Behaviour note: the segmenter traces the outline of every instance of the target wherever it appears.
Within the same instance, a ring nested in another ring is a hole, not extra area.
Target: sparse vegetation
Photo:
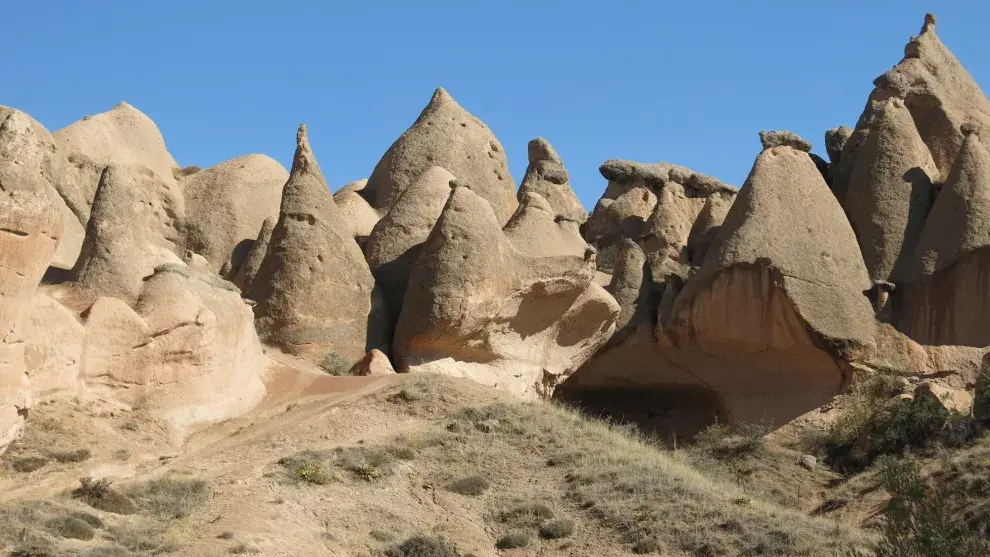
[[[369,535],[375,540],[380,542],[387,543],[391,542],[395,540],[395,536],[390,532],[385,531],[376,529],[371,531]]]
[[[519,548],[528,546],[533,541],[533,537],[528,531],[520,530],[512,530],[502,535],[496,542],[495,547],[498,549],[503,550]]]
[[[259,550],[245,543],[240,543],[229,548],[228,553],[233,554],[255,554],[260,552]]]
[[[208,483],[201,479],[172,474],[130,487],[125,492],[140,508],[157,517],[164,519],[178,519],[185,518],[189,513],[208,499],[210,492]]]
[[[548,520],[540,524],[539,529],[540,537],[547,539],[558,539],[567,537],[571,535],[575,528],[575,524],[573,520],[566,518],[557,518]]]
[[[333,479],[326,467],[325,462],[329,456],[327,452],[311,451],[304,451],[294,455],[280,459],[278,463],[287,470],[293,479],[304,482],[317,485],[325,485],[330,483]]]
[[[489,480],[483,476],[475,474],[456,479],[449,484],[448,489],[453,492],[463,495],[472,496],[481,496],[491,485]]]
[[[10,465],[14,471],[22,473],[27,473],[35,471],[43,467],[48,464],[49,460],[46,458],[38,456],[29,456],[13,460]]]
[[[504,511],[499,514],[499,520],[504,523],[516,528],[534,528],[543,521],[554,518],[556,513],[546,504],[539,502],[527,501],[516,505]]]
[[[87,449],[76,449],[78,450],[53,452],[50,456],[59,463],[78,463],[87,460],[91,457],[91,452]]]
[[[409,538],[397,545],[389,548],[385,552],[386,557],[458,557],[458,553],[454,545],[444,538],[421,535],[417,535]]]
[[[139,428],[138,422],[132,419],[126,421],[120,426],[122,430],[129,431],[137,431]]]
[[[233,539],[235,537],[233,532],[227,531],[223,532],[217,536],[218,539],[229,540]]]
[[[125,515],[137,513],[137,508],[130,498],[111,487],[111,483],[106,478],[96,479],[85,477],[80,479],[80,486],[71,493],[73,497],[94,508],[108,512]]]
[[[392,474],[396,458],[390,450],[360,446],[343,449],[338,449],[337,461],[339,466],[350,472],[360,479],[367,481],[372,481]]]
[[[335,376],[346,376],[351,375],[351,371],[353,363],[346,358],[334,351],[328,351],[320,361],[318,365],[325,373]]]
[[[69,538],[83,540],[92,540],[95,536],[95,531],[93,526],[77,517],[71,516],[60,516],[48,520],[45,524],[46,529],[53,534],[62,538]]]
[[[723,424],[715,423],[700,432],[695,439],[694,448],[698,451],[722,459],[731,459],[758,453],[765,449],[765,437],[769,427],[763,424],[747,423],[740,424],[733,429]]]

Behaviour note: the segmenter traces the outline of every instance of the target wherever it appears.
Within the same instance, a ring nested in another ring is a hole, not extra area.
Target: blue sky
[[[984,88],[990,88],[990,1],[845,1],[817,3],[786,1],[600,2],[574,1],[423,2],[253,1],[5,0],[0,104],[21,108],[53,130],[125,100],[155,119],[179,164],[206,166],[246,153],[267,153],[289,166],[297,124],[308,122],[312,144],[331,188],[368,175],[389,145],[413,122],[437,85],[445,86],[462,105],[489,125],[506,149],[517,184],[525,172],[527,140],[544,135],[561,153],[579,197],[590,210],[606,186],[597,165],[610,158],[674,162],[740,186],[759,150],[760,129],[790,129],[813,141],[821,155],[824,130],[841,124],[854,125],[877,76],[899,61],[908,38],[919,31],[926,11],[936,9],[938,34]]]

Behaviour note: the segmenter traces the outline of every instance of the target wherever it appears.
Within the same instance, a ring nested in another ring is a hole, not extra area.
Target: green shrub
[[[58,537],[85,540],[92,540],[95,536],[95,530],[90,524],[78,518],[71,516],[60,516],[48,520],[45,524],[45,528],[50,532]]]
[[[575,524],[573,520],[566,518],[558,518],[545,521],[539,525],[539,531],[540,537],[547,539],[558,539],[567,537],[571,535],[575,528]]]
[[[474,496],[478,496],[484,493],[490,486],[490,481],[486,478],[480,475],[471,475],[459,478],[453,481],[447,488],[451,491],[463,495]]]
[[[318,365],[325,373],[335,376],[344,376],[351,375],[352,363],[346,358],[334,351],[328,351],[320,361]]]
[[[416,535],[409,538],[401,543],[386,550],[385,553],[386,557],[458,557],[458,553],[453,545],[443,538],[420,535]]]
[[[878,478],[880,486],[890,494],[891,498],[884,510],[885,521],[881,531],[882,536],[875,548],[875,557],[984,557],[990,554],[990,542],[978,534],[970,531],[959,521],[953,517],[948,500],[940,491],[932,489],[921,475],[917,464],[907,459],[884,456],[878,462],[879,467]]]
[[[763,424],[749,423],[741,423],[733,430],[727,425],[716,423],[697,433],[694,442],[694,449],[719,458],[729,459],[758,453],[765,448],[765,436],[768,428]]]
[[[71,493],[73,497],[79,499],[86,504],[97,509],[116,514],[129,515],[137,512],[137,507],[130,498],[112,488],[108,479],[94,479],[85,477],[80,479],[80,486]]]
[[[982,368],[980,373],[977,378],[977,382],[974,394],[973,416],[985,426],[990,426],[990,366],[990,362],[986,362]]]
[[[497,540],[495,545],[497,549],[503,550],[519,548],[528,546],[533,541],[533,537],[528,531],[520,530],[512,530],[503,535]]]
[[[316,485],[325,485],[330,483],[333,479],[326,467],[324,463],[329,454],[321,451],[304,451],[294,455],[280,459],[278,463],[289,471],[290,475],[297,480]]]

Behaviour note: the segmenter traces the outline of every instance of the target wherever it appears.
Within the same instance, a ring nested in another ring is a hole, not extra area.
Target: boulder
[[[165,184],[154,171],[144,166],[130,165],[109,165],[102,173],[81,253],[72,271],[72,287],[92,299],[101,296],[113,296],[133,304],[140,293],[144,279],[152,274],[156,266],[166,263],[182,263],[177,253],[181,238],[180,227],[183,220],[182,201],[174,189]]]
[[[798,151],[811,152],[812,143],[802,138],[793,132],[777,130],[778,131],[761,131],[759,135],[762,146],[764,150],[782,146],[790,147]]]
[[[829,158],[830,165],[834,166],[838,164],[843,148],[850,138],[854,130],[847,126],[840,126],[826,131],[825,136],[825,145],[827,154]]]
[[[263,340],[291,353],[318,362],[331,351],[355,362],[373,348],[385,348],[387,344],[388,318],[384,300],[365,259],[333,200],[307,138],[307,129],[303,124],[297,133],[297,146],[289,179],[283,190],[279,219],[273,231],[267,254],[251,285],[248,297],[256,301],[257,326]]]
[[[379,350],[374,349],[365,354],[367,355],[354,365],[350,372],[350,375],[359,376],[369,376],[392,375],[396,373],[391,363],[386,355]]]
[[[516,187],[508,168],[506,156],[501,145],[487,126],[460,106],[443,88],[438,88],[414,124],[394,142],[376,166],[364,190],[364,195],[377,210],[386,212],[398,200],[404,190],[425,170],[431,166],[440,166],[475,187],[479,195],[491,204],[500,224],[504,224],[514,212],[517,205],[515,194]]]
[[[963,136],[960,131],[962,124],[974,122],[990,125],[990,103],[977,84],[955,57],[941,42],[935,32],[935,17],[928,13],[919,36],[911,38],[905,48],[904,58],[897,65],[874,81],[875,86],[853,133],[844,147],[834,185],[837,196],[843,199],[860,155],[859,151],[881,114],[889,98],[901,98],[911,115],[921,139],[927,147],[938,170],[931,178],[937,183],[944,181],[963,142]],[[990,137],[981,140],[987,145]]]
[[[941,344],[975,346],[990,346],[990,299],[986,297],[985,270],[990,260],[990,231],[987,227],[990,217],[990,151],[983,145],[975,128],[968,128],[966,140],[921,232],[912,266],[910,283],[903,288],[903,306],[898,326],[914,339],[924,344]]]
[[[348,225],[352,235],[360,244],[364,243],[371,234],[374,227],[381,218],[379,214],[361,194],[367,182],[366,178],[345,185],[332,196],[342,216],[342,221]]]
[[[974,396],[965,390],[949,388],[932,381],[924,381],[915,387],[914,396],[915,401],[925,396],[936,403],[945,410],[951,412],[956,412],[968,416],[971,412],[973,408]]]
[[[555,223],[549,202],[531,191],[502,232],[497,214],[484,198],[457,181],[439,219],[422,248],[412,272],[394,340],[395,360],[400,371],[444,373],[468,378],[524,396],[549,395],[556,385],[611,336],[620,307],[605,291],[591,282],[594,274],[594,250],[584,247],[582,255],[576,255],[583,243],[557,252],[563,244],[576,239]],[[530,230],[541,230],[546,235],[560,234],[558,238],[528,236]]]
[[[256,239],[252,244],[243,262],[238,268],[234,278],[232,282],[244,292],[248,292],[254,279],[266,256],[274,228],[277,221],[272,218],[267,218],[263,223]]]
[[[929,151],[919,134],[911,115],[904,102],[898,99],[891,99],[882,105],[869,135],[860,147],[845,197],[845,209],[859,241],[871,279],[899,284],[907,278],[908,269],[933,199],[932,177],[938,173]]]
[[[367,261],[387,301],[389,313],[396,321],[400,313],[411,270],[417,259],[423,245],[441,214],[449,196],[453,175],[441,167],[434,166],[424,170],[396,201],[389,212],[375,225],[368,239],[365,251]]]
[[[281,164],[266,155],[247,155],[224,162],[194,174],[182,182],[186,209],[185,248],[201,255],[217,270],[227,267],[235,272],[240,267],[265,220],[277,217],[281,199],[281,191],[289,175]]]

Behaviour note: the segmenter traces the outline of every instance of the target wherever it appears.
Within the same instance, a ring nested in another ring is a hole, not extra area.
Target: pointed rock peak
[[[437,88],[434,92],[430,102],[431,105],[437,105],[448,102],[456,102],[446,89],[441,86]]]
[[[455,99],[442,87],[438,87],[434,92],[428,104],[421,113],[421,118],[426,115],[435,113],[441,111],[453,111],[467,113],[467,111],[457,103]]]
[[[761,131],[759,135],[764,150],[782,146],[790,147],[803,152],[810,152],[813,144],[794,133],[789,131]]]
[[[308,138],[308,128],[306,124],[301,124],[297,130],[296,143],[296,149],[294,155],[292,168],[290,174],[290,179],[301,174],[313,173],[321,182],[325,182],[321,171],[311,147]]]
[[[930,12],[925,15],[924,23],[920,33],[924,34],[930,31],[934,31],[936,23],[936,16]]]
[[[540,137],[530,141],[528,145],[528,156],[529,164],[531,165],[541,161],[548,161],[562,164],[562,161],[556,152],[546,139]]]
[[[121,102],[114,106],[113,109],[116,110],[118,109],[125,110],[127,109],[136,110],[134,107],[125,101],[121,101]]]

